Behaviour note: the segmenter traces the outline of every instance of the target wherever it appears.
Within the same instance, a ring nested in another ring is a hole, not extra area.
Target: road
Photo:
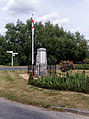
[[[0,70],[4,71],[3,70],[5,71],[6,70],[28,70],[28,67],[0,67]],[[31,67],[30,68],[31,70]]]
[[[0,70],[4,71],[7,70],[28,70],[29,67],[29,70],[31,70],[31,66],[27,67],[29,66],[25,67],[0,67]],[[61,67],[56,66],[56,69],[59,69]],[[55,69],[54,65],[53,67],[52,65],[51,69]],[[50,69],[50,66],[47,67]]]
[[[89,117],[81,116],[82,115],[77,115],[70,113],[64,112],[48,111],[45,109],[40,108],[32,106],[24,105],[19,103],[6,100],[4,98],[0,98],[0,119],[89,119]]]

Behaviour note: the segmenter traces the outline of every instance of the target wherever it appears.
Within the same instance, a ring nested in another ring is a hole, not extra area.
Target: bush
[[[68,89],[68,90],[80,92],[86,92],[86,87],[87,77],[85,75],[76,73],[73,77],[73,75],[70,75],[66,81],[66,82]]]
[[[31,84],[35,86],[37,86],[43,88],[51,89],[62,90],[67,90],[80,92],[89,93],[89,79],[83,74],[76,73],[75,75],[69,75],[69,77],[64,78],[66,77],[54,76],[48,76],[41,78],[36,79],[38,80],[31,80],[30,83]]]
[[[60,68],[62,72],[66,72],[66,71],[74,69],[74,65],[73,61],[66,60],[62,60],[60,63],[61,67]]]
[[[83,61],[85,64],[89,64],[89,59],[87,58]]]
[[[85,93],[89,94],[89,77],[87,77],[86,89],[86,92]]]
[[[75,69],[85,70],[89,70],[89,64],[76,64],[75,67]]]

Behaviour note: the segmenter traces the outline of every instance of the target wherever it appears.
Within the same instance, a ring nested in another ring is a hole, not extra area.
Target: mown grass
[[[74,92],[68,91],[62,91],[50,90],[39,88],[29,85],[28,86],[28,81],[23,79],[19,74],[24,73],[26,73],[26,71],[0,71],[0,97],[6,97],[4,98],[9,99],[13,101],[17,101],[25,104],[29,104],[38,106],[43,107],[47,107],[51,106],[51,105],[64,107],[69,108],[73,108],[85,110],[89,110],[89,95],[81,93]]]

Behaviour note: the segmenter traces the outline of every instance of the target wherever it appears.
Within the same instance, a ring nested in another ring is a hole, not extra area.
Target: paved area
[[[0,67],[1,72],[2,71],[9,70],[27,70],[29,68],[27,67]],[[30,66],[30,68],[31,68],[31,67]]]
[[[32,106],[24,105],[19,103],[6,100],[4,98],[0,98],[0,119],[89,119],[89,117],[78,115],[70,113],[64,112],[48,111],[45,109],[40,108]]]
[[[23,79],[28,80],[29,76],[29,74],[20,74],[20,75]]]

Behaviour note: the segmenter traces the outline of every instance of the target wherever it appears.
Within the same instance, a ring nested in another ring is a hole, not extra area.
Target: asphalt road
[[[25,67],[0,67],[0,70],[4,71],[7,70],[28,70],[29,67],[29,70],[31,70],[31,66],[27,67],[29,66]],[[59,69],[61,67],[56,66],[56,69]],[[51,70],[52,68],[55,69],[55,67],[53,66],[51,66]],[[50,69],[50,66],[47,67]]]
[[[0,70],[4,71],[7,70],[28,70],[28,67],[0,67]],[[31,67],[30,68],[31,70]]]
[[[64,112],[48,111],[45,109],[40,108],[32,106],[24,105],[19,103],[6,100],[4,98],[0,98],[0,119],[89,119],[89,117],[81,116],[82,115],[77,115],[70,113]]]

